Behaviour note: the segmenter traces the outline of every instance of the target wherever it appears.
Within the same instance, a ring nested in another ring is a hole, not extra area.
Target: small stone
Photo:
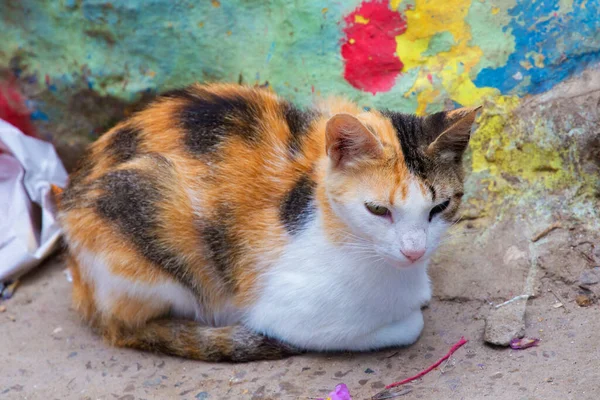
[[[15,281],[5,285],[4,289],[2,291],[2,299],[6,300],[12,298],[16,290],[19,285],[19,281],[17,280]]]
[[[501,379],[503,376],[503,374],[499,372],[496,373],[492,375],[491,376],[492,379]]]
[[[555,380],[551,377],[550,377],[546,379],[546,382],[551,383]]]
[[[484,337],[485,342],[496,345],[503,346],[508,346],[513,338],[522,338],[525,334],[525,323],[524,319],[527,302],[527,298],[521,298],[516,300],[501,307],[492,309],[486,319],[486,323]]]
[[[204,392],[206,391],[202,392],[201,392],[196,395],[195,398],[200,400],[204,400],[209,398],[209,396],[208,392]]]
[[[594,285],[599,283],[600,281],[600,275],[597,274],[595,270],[597,268],[595,268],[591,270],[585,270],[581,272],[579,279],[579,285],[584,286]]]
[[[52,333],[54,334],[58,334],[59,333],[63,330],[62,327],[58,327],[54,329]]]
[[[15,322],[16,321],[16,317],[14,315],[10,314],[9,313],[8,317],[11,321]]]
[[[160,385],[162,381],[162,379],[161,377],[157,377],[153,379],[149,379],[143,382],[143,386],[147,388],[154,387]]]
[[[0,313],[2,313],[6,312],[7,309],[6,306],[2,305],[0,305]]]
[[[591,305],[592,304],[592,300],[590,296],[585,294],[581,294],[576,297],[576,303],[581,307],[587,307]]]
[[[367,368],[364,372],[368,374],[373,374],[375,371],[370,368]]]
[[[556,302],[553,306],[553,308],[558,308],[563,307],[563,304],[559,302],[557,304]]]

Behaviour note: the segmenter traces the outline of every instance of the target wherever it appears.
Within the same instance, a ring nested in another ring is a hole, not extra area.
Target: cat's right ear
[[[427,118],[426,122],[433,126],[428,129],[435,134],[435,140],[426,147],[426,154],[439,160],[459,163],[469,143],[472,127],[477,114],[482,106],[469,108],[460,108],[452,111],[435,114]],[[437,123],[431,123],[434,119]]]
[[[379,157],[383,155],[383,146],[379,140],[362,122],[352,115],[344,113],[333,115],[326,124],[326,151],[334,167],[348,167],[363,159]]]

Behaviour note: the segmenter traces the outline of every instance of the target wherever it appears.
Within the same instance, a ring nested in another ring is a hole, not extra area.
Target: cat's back
[[[252,163],[265,164],[264,160],[279,158],[279,167],[283,168],[288,163],[301,159],[316,146],[305,143],[311,127],[319,115],[316,110],[299,108],[279,98],[267,89],[228,84],[196,85],[168,92],[159,96],[141,111],[136,113],[101,136],[91,147],[77,175],[81,178],[90,175],[97,177],[108,170],[122,168],[122,164],[147,156],[162,156],[177,164],[187,164],[191,166],[217,166],[225,169],[241,161],[248,167],[252,167]]]
[[[88,265],[97,265],[101,259],[109,273],[130,280],[149,283],[175,280],[209,303],[224,293],[248,293],[254,283],[257,268],[275,258],[289,240],[299,221],[298,216],[314,195],[314,163],[324,151],[323,139],[310,133],[322,122],[317,111],[300,109],[264,89],[220,84],[205,86],[197,85],[161,95],[147,107],[116,126],[94,143],[62,196],[60,217],[71,253],[80,261],[86,259]],[[92,267],[92,274],[103,268]]]

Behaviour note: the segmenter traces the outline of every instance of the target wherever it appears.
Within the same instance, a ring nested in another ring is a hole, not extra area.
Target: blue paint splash
[[[519,0],[516,6],[508,11],[513,20],[503,30],[510,30],[515,40],[515,49],[504,66],[497,68],[485,68],[478,75],[474,82],[478,87],[496,87],[503,93],[523,94],[527,93],[536,94],[544,92],[573,74],[580,72],[593,63],[600,62],[600,0],[574,0],[571,13],[559,14],[559,0]],[[544,56],[544,68],[535,67],[533,56],[530,52],[535,52]],[[527,69],[520,64],[530,62],[533,68]]]

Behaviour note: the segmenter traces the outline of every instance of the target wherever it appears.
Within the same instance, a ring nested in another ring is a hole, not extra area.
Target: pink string
[[[462,337],[457,343],[453,345],[447,354],[440,359],[435,363],[426,369],[420,372],[416,375],[398,382],[393,383],[387,386],[386,385],[386,389],[390,389],[395,387],[400,386],[417,379],[425,375],[430,372],[434,369],[438,367],[441,363],[447,359],[456,351],[461,347],[469,341]]]

